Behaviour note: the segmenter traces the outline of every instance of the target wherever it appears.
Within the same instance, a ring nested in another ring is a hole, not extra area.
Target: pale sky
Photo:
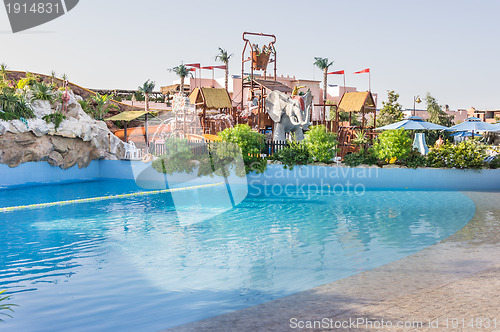
[[[136,1],[100,0],[80,0],[79,4],[67,14],[53,21],[25,32],[12,34],[5,9],[0,7],[0,62],[5,62],[12,70],[25,70],[49,74],[53,69],[59,74],[66,73],[71,81],[88,88],[135,89],[147,79],[153,79],[160,86],[171,84],[177,77],[166,70],[182,63],[199,62],[207,66],[217,64],[214,60],[219,46],[234,54],[230,64],[230,74],[241,74],[242,32],[247,31],[268,33],[277,35],[278,73],[305,79],[322,79],[322,73],[313,67],[314,57],[326,57],[335,62],[331,70],[346,70],[346,85],[368,90],[367,74],[353,76],[353,72],[369,67],[372,72],[372,91],[379,94],[379,107],[387,95],[386,90],[394,90],[400,94],[400,102],[406,108],[413,108],[413,96],[419,94],[422,98],[429,91],[442,105],[447,104],[453,109],[475,107],[479,109],[500,109],[500,73],[499,58],[500,50],[498,17],[500,2],[496,0],[368,1],[347,0],[341,1],[282,1],[274,0],[230,1],[202,0],[182,1],[148,0]],[[342,75],[331,75],[328,84],[342,84]],[[204,77],[211,77],[211,71],[205,71]]]

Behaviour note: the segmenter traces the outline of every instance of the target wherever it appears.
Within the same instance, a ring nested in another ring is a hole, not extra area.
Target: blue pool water
[[[0,213],[0,289],[8,289],[12,296],[12,302],[18,304],[12,320],[8,318],[2,329],[16,331],[155,331],[258,304],[337,280],[390,262],[414,253],[447,237],[463,227],[474,216],[475,206],[469,198],[458,192],[428,191],[367,191],[362,194],[309,191],[290,187],[285,193],[274,194],[265,187],[254,187],[247,198],[235,208],[202,222],[186,225],[179,222],[169,193],[5,213]],[[1,190],[0,207],[141,191],[132,181],[102,181],[94,182]],[[193,190],[193,195],[219,196],[225,187]],[[195,214],[212,213],[215,205],[204,206],[180,207]]]

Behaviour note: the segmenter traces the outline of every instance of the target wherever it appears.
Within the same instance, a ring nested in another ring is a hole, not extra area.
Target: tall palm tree
[[[138,87],[139,92],[143,93],[145,97],[145,111],[149,113],[149,94],[152,93],[155,87],[155,82],[148,79],[143,85]],[[145,116],[145,137],[146,147],[149,152],[149,147],[148,126],[148,113],[146,113]]]
[[[7,75],[8,67],[5,63],[1,63],[0,66],[0,73],[2,76],[2,78],[5,82],[7,79]]]
[[[324,76],[323,79],[324,101],[323,99],[324,104],[326,104],[327,96],[327,75],[329,67],[333,64],[333,60],[332,62],[328,62],[328,58],[325,58],[315,57],[315,60],[314,65],[316,66],[323,71]]]
[[[173,72],[180,77],[181,81],[180,88],[180,92],[183,93],[184,93],[184,79],[190,75],[192,75],[189,68],[188,68],[182,64],[168,70],[172,72]]]
[[[232,54],[229,55],[227,51],[219,47],[219,54],[216,55],[215,58],[216,61],[220,61],[224,63],[226,68],[225,69],[225,89],[228,90],[228,81],[229,65],[228,67],[229,59],[234,55]]]
[[[143,85],[138,87],[139,92],[143,93],[145,97],[145,111],[149,112],[149,94],[152,93],[155,87],[155,82],[151,81],[148,79]]]

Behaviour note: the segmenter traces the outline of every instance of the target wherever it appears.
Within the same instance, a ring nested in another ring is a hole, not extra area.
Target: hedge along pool
[[[0,289],[8,289],[18,307],[5,327],[14,330],[46,331],[67,330],[94,330],[155,331],[258,304],[337,280],[390,262],[414,253],[447,237],[463,227],[474,216],[475,206],[469,198],[457,191],[365,190],[361,193],[331,190],[326,187],[305,188],[291,184],[281,192],[270,190],[277,182],[266,186],[249,180],[249,195],[234,208],[223,212],[217,201],[191,206],[175,206],[189,211],[193,217],[210,215],[209,219],[193,224],[180,223],[173,204],[172,194],[168,192],[145,196],[133,196],[108,200],[0,213],[0,231],[3,236],[0,252]],[[101,180],[92,182],[41,186],[2,190],[1,207],[144,191],[129,180]],[[187,195],[217,197],[224,196],[225,186],[191,189]]]

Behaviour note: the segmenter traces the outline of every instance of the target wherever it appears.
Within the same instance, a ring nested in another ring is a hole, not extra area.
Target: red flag
[[[222,66],[214,66],[214,68],[219,69],[226,69],[226,66],[224,65]]]
[[[208,69],[213,70],[214,68],[214,66],[207,66],[205,67],[201,67],[201,69]]]
[[[368,68],[365,69],[357,72],[354,72],[354,74],[366,73],[370,73],[370,69]]]
[[[196,68],[189,68],[189,71],[196,71]]]
[[[328,75],[333,74],[345,74],[344,70],[339,70],[341,71],[338,71],[327,73]]]
[[[200,63],[195,63],[191,64],[187,64],[184,66],[192,67],[200,69]]]

